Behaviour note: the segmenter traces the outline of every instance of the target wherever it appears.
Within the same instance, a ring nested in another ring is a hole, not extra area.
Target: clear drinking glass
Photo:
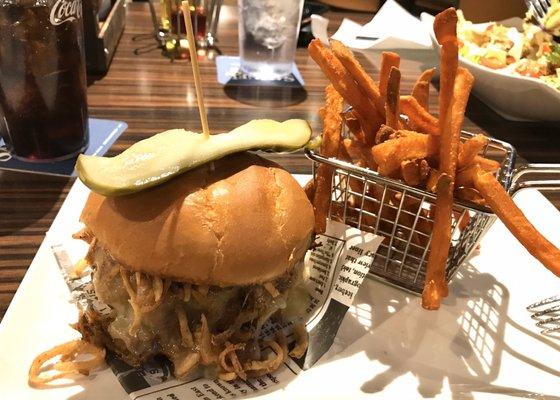
[[[239,45],[241,70],[250,76],[260,80],[278,80],[290,74],[295,55],[304,0],[238,0],[239,18]]]
[[[191,0],[191,17],[197,48],[203,48],[215,46],[217,39],[216,35],[219,16],[223,0]],[[186,28],[183,17],[181,7],[182,0],[161,0],[159,29],[168,41],[182,39],[186,39]]]

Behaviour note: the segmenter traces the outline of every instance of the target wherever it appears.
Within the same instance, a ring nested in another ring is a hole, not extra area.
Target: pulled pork
[[[93,283],[97,298],[111,308],[111,313],[102,315],[90,309],[83,314],[77,328],[89,342],[106,347],[130,364],[136,366],[157,355],[164,355],[173,363],[175,376],[179,378],[186,378],[201,365],[214,370],[216,376],[226,380],[256,376],[273,371],[281,365],[288,355],[285,338],[281,337],[263,342],[258,339],[262,325],[272,317],[282,321],[287,298],[301,299],[301,269],[295,270],[276,280],[262,285],[239,286],[223,288],[211,286],[199,286],[164,279],[137,272],[130,272],[117,263],[106,250],[93,239],[87,258],[93,269]],[[260,347],[267,347],[273,351],[265,359],[261,359]],[[305,349],[298,348],[297,353],[301,355]],[[295,291],[299,291],[293,296],[289,295]],[[301,336],[301,326],[297,336]]]

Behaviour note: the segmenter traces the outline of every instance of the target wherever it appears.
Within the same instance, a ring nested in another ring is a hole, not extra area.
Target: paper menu
[[[175,380],[172,376],[172,368],[167,362],[154,362],[141,368],[132,368],[115,357],[108,357],[108,363],[122,386],[132,399],[156,400],[166,398],[195,399],[209,399],[232,398],[265,391],[286,384],[297,377],[302,371],[311,367],[330,347],[346,312],[366,275],[374,254],[383,238],[373,234],[364,232],[335,221],[328,221],[326,233],[316,238],[317,246],[306,255],[304,265],[308,275],[306,288],[309,295],[309,303],[306,318],[310,341],[307,354],[303,359],[297,360],[288,358],[278,370],[259,378],[250,379],[246,382],[239,379],[230,383],[214,379],[202,378],[189,382]],[[72,279],[69,273],[75,263],[84,253],[83,243],[67,237],[62,237],[51,234],[49,238],[51,248],[74,300],[84,307],[93,307],[99,312],[108,311],[106,306],[96,299],[89,275],[78,279]],[[289,341],[294,339],[289,326],[283,329]],[[268,330],[273,332],[273,327],[268,326]]]

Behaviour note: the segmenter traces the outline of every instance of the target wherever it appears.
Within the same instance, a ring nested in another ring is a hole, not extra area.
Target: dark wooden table
[[[127,121],[128,129],[111,149],[110,154],[118,153],[136,141],[166,129],[181,127],[198,130],[200,126],[190,65],[185,61],[171,62],[157,50],[138,55],[133,51],[148,42],[133,41],[133,37],[150,32],[151,25],[147,3],[131,3],[127,9],[127,25],[108,74],[90,85],[88,95],[90,115],[94,117]],[[4,171],[0,170],[0,319],[3,315],[66,195],[74,180]],[[320,130],[317,112],[323,101],[323,90],[327,81],[304,49],[298,49],[296,61],[305,81],[304,101],[288,106],[251,105],[239,102],[225,95],[223,87],[217,83],[215,63],[209,59],[201,61],[205,98],[211,130],[217,132],[226,131],[251,119],[264,117],[276,119],[301,118],[309,120],[314,130]],[[533,162],[560,162],[560,124],[521,123],[505,121],[474,97],[469,104],[465,129],[475,132],[484,132],[513,143],[524,158]],[[416,76],[426,67],[434,64],[434,55],[428,51],[403,51],[401,68],[403,77],[402,91],[409,92]],[[222,13],[218,35],[222,53],[228,55],[237,55],[237,21],[235,7],[225,7]],[[293,172],[309,172],[310,163],[302,155],[293,155],[278,160]],[[362,23],[370,19],[367,14],[340,12],[328,12],[332,28],[337,28],[344,16]],[[378,59],[374,52],[360,58],[369,71],[375,75],[378,71]],[[436,110],[435,97],[431,109]]]

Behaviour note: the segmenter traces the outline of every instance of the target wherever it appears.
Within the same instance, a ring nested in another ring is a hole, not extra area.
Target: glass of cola
[[[30,161],[53,161],[72,157],[85,149],[88,143],[86,87],[81,0],[0,0],[0,133],[11,156]]]

